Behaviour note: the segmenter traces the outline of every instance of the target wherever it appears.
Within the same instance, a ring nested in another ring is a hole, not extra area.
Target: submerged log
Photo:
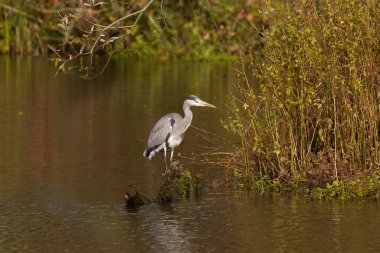
[[[124,196],[124,197],[126,204],[127,207],[133,207],[140,206],[146,204],[150,204],[151,202],[149,199],[144,196],[139,194],[138,191],[127,191]]]

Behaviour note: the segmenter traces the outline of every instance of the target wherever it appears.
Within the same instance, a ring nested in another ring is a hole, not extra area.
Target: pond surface
[[[170,112],[182,112],[182,102],[189,94],[194,94],[217,106],[217,110],[206,108],[194,108],[193,125],[216,134],[226,135],[219,121],[225,116],[225,105],[235,80],[233,65],[226,63],[181,63],[165,64],[119,60],[113,61],[104,74],[96,80],[84,81],[69,75],[61,75],[56,78],[52,77],[54,70],[51,63],[41,58],[0,58],[0,252],[380,252],[380,206],[378,202],[319,202],[297,197],[274,197],[268,198],[228,192],[213,186],[213,180],[219,178],[224,172],[214,168],[204,168],[179,158],[194,173],[201,173],[203,180],[203,193],[197,198],[179,200],[169,205],[146,205],[134,210],[125,209],[123,196],[130,183],[147,196],[152,197],[158,192],[164,162],[160,156],[150,161],[141,156],[151,129],[160,117]],[[186,156],[199,152],[198,146],[203,141],[197,134],[197,130],[190,127],[182,145],[176,150]]]

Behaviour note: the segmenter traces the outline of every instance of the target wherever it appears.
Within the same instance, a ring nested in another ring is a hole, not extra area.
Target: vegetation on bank
[[[126,2],[116,1],[41,1],[6,0],[0,3],[0,54],[54,54],[58,70],[64,71],[71,68],[86,72],[92,71],[94,55],[110,55],[118,53],[164,60],[175,58],[191,60],[220,59],[242,56],[243,69],[237,81],[239,95],[231,99],[228,118],[224,122],[226,129],[240,138],[240,145],[235,146],[231,156],[220,155],[217,162],[227,168],[234,184],[243,188],[262,192],[303,191],[315,198],[367,199],[380,197],[380,99],[379,80],[380,43],[379,26],[380,10],[378,0],[328,0],[284,1],[262,1],[194,0],[162,1],[146,0]],[[258,85],[250,83],[247,77],[252,72]],[[181,184],[190,186],[189,181],[183,180]]]
[[[240,95],[232,99],[228,118],[225,122],[225,127],[231,132],[239,136],[241,144],[235,148],[232,158],[228,158],[228,167],[241,186],[262,191],[275,191],[292,190],[305,191],[315,198],[379,198],[380,188],[380,111],[379,68],[380,36],[378,31],[380,11],[378,2],[373,0],[365,1],[339,0],[319,0],[289,5],[275,20],[263,39],[265,46],[263,54],[263,62],[254,70],[259,86],[258,90],[247,82],[244,71],[240,74],[238,85]]]
[[[62,61],[69,57],[73,58],[79,53],[89,52],[98,54],[125,53],[140,57],[156,58],[164,60],[172,58],[203,60],[228,58],[256,50],[261,46],[259,41],[250,39],[250,30],[255,29],[263,30],[268,21],[269,17],[267,10],[268,6],[264,3],[246,0],[233,1],[223,0],[202,0],[190,1],[186,0],[170,1],[147,0],[135,1],[87,1],[57,0],[43,1],[5,0],[0,5],[0,54],[46,54],[53,51]]]

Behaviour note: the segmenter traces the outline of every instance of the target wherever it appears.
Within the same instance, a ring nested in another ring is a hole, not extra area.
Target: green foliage
[[[219,0],[214,1],[204,0],[194,1],[154,1],[139,19],[134,16],[119,23],[103,32],[105,41],[111,38],[121,38],[100,48],[97,53],[110,53],[115,51],[140,57],[152,57],[163,60],[174,58],[190,60],[211,60],[228,59],[260,49],[262,44],[247,31],[255,29],[262,32],[267,21],[264,14],[259,14],[258,9],[267,7],[264,3],[241,0],[237,1]],[[96,39],[98,34],[90,32],[115,21],[122,17],[142,9],[148,1],[133,1],[128,5],[119,1],[107,1],[103,4],[99,1],[34,1],[6,0],[3,9],[0,5],[0,26],[5,28],[0,30],[0,53],[21,53],[46,54],[48,44],[50,49],[56,49],[59,54],[67,52],[72,56],[85,45],[85,49],[91,48]],[[93,23],[101,25],[92,27]],[[93,2],[98,5],[91,7]]]
[[[239,168],[245,178],[250,178],[255,182],[271,181],[282,188],[313,189],[313,195],[320,193],[324,196],[331,194],[345,198],[347,194],[358,198],[372,196],[377,186],[368,182],[372,175],[379,173],[380,146],[379,125],[380,127],[379,57],[380,45],[378,29],[380,13],[377,1],[322,0],[299,2],[285,8],[279,14],[263,38],[265,46],[263,56],[264,60],[254,72],[260,86],[258,90],[246,83],[246,73],[242,73],[238,85],[240,97],[232,99],[228,118],[225,124],[226,129],[240,137],[242,145],[236,148],[234,164],[229,163],[231,168]],[[358,174],[367,176],[358,178]]]
[[[42,5],[39,3],[34,3],[34,6],[28,5],[27,1],[7,0],[0,3],[0,54],[43,54],[47,53],[47,45],[52,42],[56,43],[57,34],[55,20],[52,19],[51,13],[41,16],[41,11],[36,7]]]
[[[179,191],[182,197],[189,197],[190,195],[191,183],[191,179],[192,179],[189,171],[185,170],[183,170],[179,175],[177,181],[178,181]]]
[[[372,175],[374,176],[361,177],[357,177],[354,179],[346,177],[332,181],[332,183],[328,183],[323,187],[319,187],[307,190],[306,192],[316,199],[326,199],[337,198],[342,200],[353,199],[380,199],[380,175]]]
[[[244,1],[238,1],[234,2],[222,0],[215,1],[199,0],[197,1],[187,1],[177,2],[163,1],[162,9],[159,5],[159,2],[154,3],[151,11],[140,21],[139,26],[134,29],[130,37],[130,42],[129,52],[138,56],[153,56],[156,58],[165,60],[171,58],[179,58],[189,60],[215,60],[231,58],[242,53],[246,53],[261,46],[256,40],[252,39],[251,35],[245,31],[250,25],[248,21],[244,18],[243,9],[248,13],[257,13],[258,4],[248,4]],[[254,23],[260,27],[263,21],[260,15],[256,17]],[[236,18],[240,14],[240,18]]]
[[[189,170],[183,168],[182,165],[177,165],[181,167],[180,168],[177,178],[178,192],[181,197],[187,198],[191,196],[191,194],[196,194],[200,193],[201,189],[201,187],[200,178],[197,176],[193,179]]]
[[[239,190],[249,191],[253,191],[261,194],[265,194],[269,193],[272,194],[276,194],[281,192],[290,191],[291,189],[283,185],[277,180],[273,180],[269,175],[265,175],[259,176],[252,173],[246,174],[246,172],[239,168],[229,168],[233,173],[232,177],[228,180],[229,186]]]
[[[163,180],[157,199],[163,202],[162,200],[168,200],[168,199],[172,200],[173,198],[178,196],[184,198],[189,198],[193,194],[199,194],[201,190],[200,178],[197,176],[195,176],[194,180],[190,172],[190,171],[185,168],[177,161],[173,161],[169,169],[166,170],[164,175]]]

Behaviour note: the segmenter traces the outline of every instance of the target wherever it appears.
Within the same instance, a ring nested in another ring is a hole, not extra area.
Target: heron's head
[[[190,95],[185,101],[187,103],[191,106],[205,106],[209,107],[216,108],[215,106],[206,102],[202,100],[198,97],[194,95]]]

